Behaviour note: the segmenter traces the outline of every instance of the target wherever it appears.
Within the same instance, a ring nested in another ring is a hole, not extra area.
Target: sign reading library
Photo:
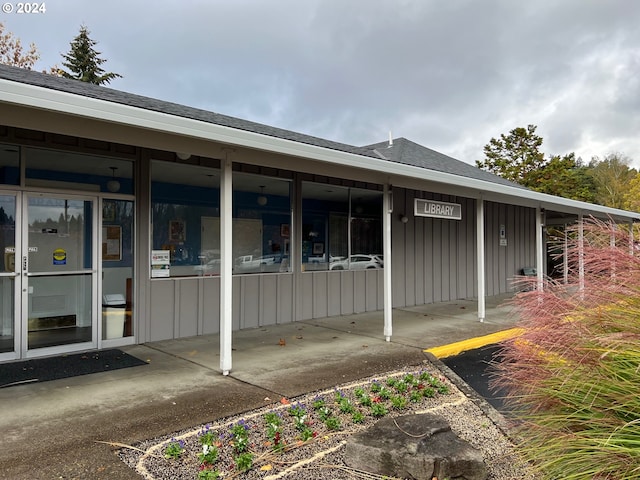
[[[462,216],[461,205],[452,203],[421,199],[415,198],[414,211],[415,216],[439,218],[461,220]]]

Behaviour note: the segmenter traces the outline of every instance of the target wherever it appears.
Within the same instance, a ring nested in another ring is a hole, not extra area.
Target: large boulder
[[[442,417],[431,414],[416,414],[392,418],[384,418],[367,430],[354,435],[346,442],[345,461],[350,467],[376,474],[405,479],[421,479],[432,480],[435,476],[439,479],[458,480],[486,480],[488,473],[480,451],[476,449],[453,433],[448,422]]]

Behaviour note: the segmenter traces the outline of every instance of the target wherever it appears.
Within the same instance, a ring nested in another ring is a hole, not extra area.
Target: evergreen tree
[[[99,57],[101,53],[92,48],[98,43],[89,37],[89,32],[86,26],[82,25],[79,33],[70,44],[71,48],[68,54],[63,55],[64,60],[63,65],[70,71],[61,70],[60,72],[63,77],[99,85],[107,83],[116,78],[121,78],[122,76],[116,73],[104,71],[100,66],[107,61]]]
[[[504,178],[528,187],[532,187],[534,182],[529,178],[531,174],[545,165],[544,155],[540,150],[543,139],[535,134],[536,125],[529,125],[525,128],[519,127],[510,131],[508,135],[502,134],[499,139],[492,138],[484,148],[485,160],[476,162],[477,167],[488,171]]]

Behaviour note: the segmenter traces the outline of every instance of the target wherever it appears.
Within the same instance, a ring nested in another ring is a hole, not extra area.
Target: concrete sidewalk
[[[275,401],[396,369],[418,364],[426,358],[424,349],[486,335],[512,327],[516,320],[508,307],[501,306],[506,297],[488,299],[485,323],[478,322],[475,301],[459,301],[394,310],[393,335],[390,342],[384,341],[382,312],[361,314],[239,331],[233,335],[233,364],[230,376],[222,376],[219,369],[219,336],[213,335],[124,347],[128,353],[146,361],[148,365],[48,382],[17,386],[0,390],[0,478],[15,479],[129,479],[140,478],[119,460],[112,447],[101,442],[135,443],[252,409]]]

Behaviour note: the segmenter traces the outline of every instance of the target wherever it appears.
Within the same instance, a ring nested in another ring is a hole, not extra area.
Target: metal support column
[[[485,244],[484,211],[484,202],[481,196],[477,199],[476,220],[477,224],[476,231],[477,257],[477,279],[478,301],[478,319],[480,322],[484,322],[486,310],[485,261]]]
[[[233,298],[232,291],[232,268],[233,264],[232,239],[232,162],[228,158],[221,162],[220,201],[220,256],[221,260],[220,277],[220,368],[223,375],[229,375],[232,367],[232,302]]]
[[[544,211],[541,210],[540,207],[536,207],[536,262],[537,290],[542,293],[543,287],[544,263],[545,254],[543,240],[544,216]]]
[[[391,225],[393,206],[391,185],[385,184],[383,198],[383,248],[384,268],[383,272],[384,306],[384,334],[386,341],[390,341],[392,334],[392,279],[391,244]]]

